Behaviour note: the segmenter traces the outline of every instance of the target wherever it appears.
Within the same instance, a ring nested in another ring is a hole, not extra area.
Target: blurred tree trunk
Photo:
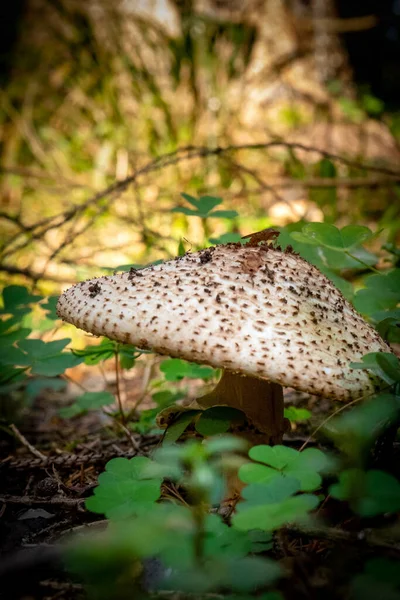
[[[312,6],[311,6],[313,26],[314,49],[316,76],[320,83],[326,84],[330,81],[343,79],[348,68],[347,54],[337,31],[333,25],[336,21],[337,17],[336,3],[335,0],[312,0]]]

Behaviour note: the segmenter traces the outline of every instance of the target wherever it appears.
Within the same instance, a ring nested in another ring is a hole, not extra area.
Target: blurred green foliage
[[[400,135],[399,115],[388,113],[382,101],[367,92],[348,96],[337,81],[332,84],[327,108],[289,89],[289,99],[273,107],[276,123],[269,123],[269,110],[251,105],[254,56],[260,29],[249,21],[236,22],[197,13],[192,1],[174,2],[179,32],[173,35],[153,20],[132,14],[122,19],[118,3],[100,2],[94,14],[83,5],[65,1],[40,4],[23,25],[14,72],[1,98],[2,156],[5,174],[0,190],[5,199],[0,250],[4,286],[0,312],[0,420],[6,432],[46,389],[65,394],[70,369],[83,364],[91,368],[111,361],[117,372],[143,368],[151,354],[104,338],[85,347],[61,333],[55,310],[59,284],[160,261],[207,245],[240,241],[243,234],[279,223],[281,248],[291,247],[325,274],[390,343],[400,342],[400,202],[399,173],[391,167],[391,153]],[[379,516],[400,511],[399,475],[371,467],[371,452],[378,438],[399,422],[400,366],[394,355],[373,352],[351,367],[369,371],[383,380],[386,390],[327,419],[322,431],[335,447],[335,458],[320,449],[255,446],[246,458],[240,441],[224,434],[242,422],[243,414],[225,407],[184,411],[167,427],[161,449],[153,456],[110,460],[86,508],[110,520],[105,532],[70,544],[67,565],[84,581],[95,598],[147,597],[142,574],[148,560],[160,561],[160,574],[152,584],[154,590],[222,594],[233,599],[280,600],[280,592],[269,590],[285,578],[285,570],[268,556],[280,527],[314,523],[316,513],[332,495],[343,511],[373,529]],[[152,372],[146,390],[153,407],[124,414],[115,395],[108,390],[83,392],[58,412],[63,419],[79,419],[90,410],[108,414],[105,426],[117,425],[134,434],[156,432],[156,415],[187,395],[190,380],[210,381],[217,373],[211,368],[167,358]],[[346,134],[346,156],[337,158],[334,149],[313,153],[280,140],[280,132],[291,133],[315,123],[327,125],[327,139],[339,112],[339,125],[355,126],[363,145],[360,155],[353,155]],[[398,597],[399,582],[393,562],[371,559],[350,585],[351,598]],[[228,475],[237,468],[244,487],[236,514],[229,524],[208,509],[223,499]],[[368,127],[389,133],[390,142],[369,170],[365,165],[364,140]],[[312,417],[309,410],[292,406],[285,408],[285,416],[296,424]],[[189,430],[201,440],[178,443]],[[259,70],[264,91],[268,74],[265,65]],[[30,26],[38,17],[45,26],[40,29]],[[183,190],[184,205],[171,190]],[[272,129],[260,137],[260,129],[267,123]],[[250,140],[250,147],[239,148],[243,140]],[[178,495],[167,492],[172,483]],[[247,109],[240,112],[236,99]]]

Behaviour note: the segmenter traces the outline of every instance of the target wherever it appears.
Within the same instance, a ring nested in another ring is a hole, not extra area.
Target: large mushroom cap
[[[309,393],[346,400],[371,392],[376,388],[377,381],[367,372],[350,369],[350,361],[357,361],[368,352],[389,350],[387,345],[353,308],[329,280],[314,267],[296,255],[264,246],[250,247],[229,244],[186,255],[156,266],[79,283],[66,291],[59,299],[57,310],[60,317],[86,331],[167,355],[273,381]]]

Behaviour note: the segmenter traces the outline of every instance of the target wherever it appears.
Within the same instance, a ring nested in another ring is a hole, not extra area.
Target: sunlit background
[[[60,0],[21,0],[3,8],[1,68],[1,281],[30,284],[52,293],[64,285],[127,264],[143,264],[177,255],[179,243],[194,249],[227,232],[247,234],[272,225],[282,225],[302,219],[384,227],[389,241],[399,228],[400,108],[400,5],[398,0],[358,2],[329,0]],[[206,230],[201,221],[170,210],[185,203],[179,193],[221,196],[223,209],[238,211],[239,218],[211,220]]]

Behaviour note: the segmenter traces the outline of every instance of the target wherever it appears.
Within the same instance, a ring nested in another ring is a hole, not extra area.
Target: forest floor
[[[53,395],[42,395],[29,410],[18,429],[23,438],[19,440],[3,435],[0,441],[0,477],[0,598],[22,600],[78,600],[86,597],[83,585],[71,581],[62,564],[60,546],[70,536],[105,526],[104,518],[85,509],[85,499],[90,496],[100,474],[109,460],[118,456],[129,457],[136,455],[129,440],[104,422],[104,417],[94,412],[71,420],[63,420],[57,415],[61,400]],[[341,598],[341,587],[350,569],[356,573],[364,557],[376,552],[376,543],[366,538],[358,519],[348,515],[329,497],[319,510],[322,518],[330,523],[330,528],[307,532],[288,527],[275,534],[274,547],[268,554],[280,560],[292,574],[282,588],[285,598]],[[284,443],[298,449],[309,439],[309,435],[322,420],[333,411],[332,402],[287,390],[285,400],[288,405],[306,408],[312,412],[311,421],[299,425],[285,436]],[[161,435],[145,434],[133,434],[141,455],[148,455],[162,442]],[[400,558],[400,548],[378,542],[378,551],[385,556]],[[325,440],[320,443],[309,441],[310,445],[325,448]]]

